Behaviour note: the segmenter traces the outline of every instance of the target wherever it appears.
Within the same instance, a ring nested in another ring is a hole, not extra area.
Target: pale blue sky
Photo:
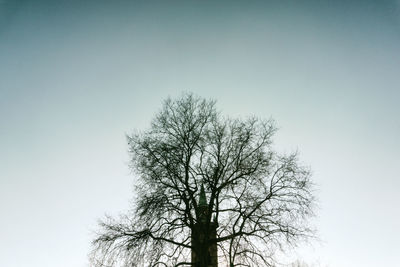
[[[117,214],[126,210],[132,197],[132,177],[127,165],[128,158],[125,134],[137,129],[145,129],[165,98],[179,96],[182,91],[190,91],[203,97],[216,99],[223,114],[234,116],[254,115],[275,119],[280,129],[275,137],[277,149],[284,151],[300,150],[301,161],[311,166],[318,189],[319,206],[315,223],[322,241],[298,250],[298,257],[322,266],[347,267],[397,266],[400,240],[398,204],[400,200],[399,158],[400,140],[400,1],[304,1],[300,4],[295,1],[17,1],[0,0],[0,194],[0,265],[10,267],[55,267],[88,266],[87,256],[97,221],[104,213]]]

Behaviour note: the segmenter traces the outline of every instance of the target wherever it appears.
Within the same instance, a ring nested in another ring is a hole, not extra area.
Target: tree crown
[[[307,223],[307,218],[311,215],[314,201],[309,169],[299,164],[297,154],[280,155],[271,148],[272,137],[276,130],[273,120],[264,120],[253,117],[242,119],[223,118],[216,108],[215,101],[203,99],[190,94],[186,94],[177,100],[167,99],[148,130],[128,137],[131,159],[131,164],[137,179],[135,208],[132,217],[127,216],[121,221],[109,219],[102,222],[103,231],[94,242],[95,246],[94,252],[99,262],[111,264],[128,263],[137,266],[164,264],[170,266],[186,264],[193,265],[189,258],[190,251],[202,252],[197,244],[203,244],[206,248],[214,244],[218,245],[221,260],[233,266],[237,264],[254,265],[261,264],[270,265],[274,251],[288,244],[294,244],[301,238],[310,236],[312,232]],[[209,237],[210,226],[214,220],[218,225],[215,237]],[[205,225],[202,235],[195,235],[199,221]],[[205,215],[201,211],[203,206],[208,206]]]

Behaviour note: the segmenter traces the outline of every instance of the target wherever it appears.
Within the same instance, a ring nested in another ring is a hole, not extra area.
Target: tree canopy
[[[216,245],[218,249],[218,259],[222,266],[274,266],[274,253],[313,234],[307,219],[313,214],[314,194],[309,168],[300,165],[297,152],[282,156],[272,148],[272,138],[277,129],[271,119],[266,120],[253,117],[242,119],[234,119],[222,116],[217,110],[215,101],[204,99],[188,93],[177,99],[167,99],[147,130],[127,137],[131,159],[131,167],[135,175],[135,197],[134,206],[129,213],[118,218],[106,217],[100,224],[101,228],[93,244],[92,262],[98,266],[206,266],[210,256],[206,252],[210,246]],[[191,257],[192,252],[198,255],[194,263]],[[212,236],[212,225],[216,231]]]

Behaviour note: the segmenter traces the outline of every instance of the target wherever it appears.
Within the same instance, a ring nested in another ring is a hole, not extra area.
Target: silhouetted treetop
[[[135,174],[135,189],[136,201],[131,213],[118,219],[107,218],[101,222],[102,230],[94,241],[93,262],[99,266],[176,266],[180,265],[205,266],[213,265],[218,253],[218,262],[233,266],[271,266],[274,262],[274,252],[311,235],[312,231],[308,226],[307,219],[313,214],[312,210],[314,199],[309,169],[299,164],[297,153],[280,155],[271,148],[272,138],[276,130],[274,122],[253,117],[242,119],[235,119],[224,117],[216,109],[216,102],[198,97],[191,94],[185,94],[179,99],[167,99],[147,130],[127,137],[131,159],[131,166]]]

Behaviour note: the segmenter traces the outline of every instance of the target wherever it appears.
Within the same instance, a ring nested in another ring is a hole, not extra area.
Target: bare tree
[[[272,150],[272,137],[276,130],[273,121],[254,118],[242,119],[223,118],[215,107],[215,101],[206,100],[186,93],[179,99],[167,99],[161,110],[152,122],[149,130],[128,137],[131,159],[131,165],[136,175],[136,201],[131,213],[116,219],[108,217],[100,223],[101,229],[93,243],[94,247],[92,255],[93,263],[98,266],[196,266],[203,267],[211,265],[217,255],[210,255],[210,247],[218,248],[218,258],[228,266],[272,266],[274,262],[274,252],[287,246],[296,244],[300,239],[309,237],[312,233],[307,222],[312,213],[312,208],[314,200],[309,169],[298,164],[297,153],[282,156]]]

